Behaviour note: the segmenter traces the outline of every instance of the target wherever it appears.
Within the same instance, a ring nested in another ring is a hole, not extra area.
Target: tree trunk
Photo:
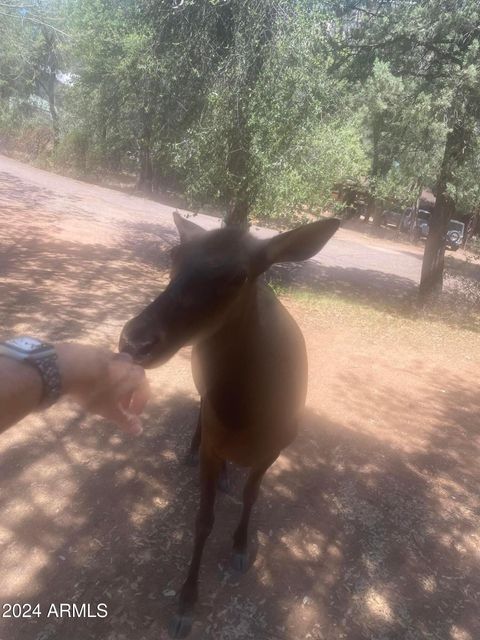
[[[227,226],[235,226],[248,227],[249,206],[248,189],[248,169],[249,161],[248,152],[249,142],[247,138],[246,128],[246,124],[241,116],[238,127],[232,134],[231,146],[234,150],[230,152],[228,160],[228,170],[230,181],[232,177],[236,184],[227,191],[227,209],[224,221]]]
[[[250,142],[245,111],[245,106],[240,106],[237,112],[237,117],[229,135],[229,144],[230,150],[227,162],[228,180],[230,184],[226,191],[226,201],[227,207],[224,222],[226,226],[238,226],[247,228],[250,205],[250,200],[248,190],[250,175],[249,169],[250,163]]]
[[[233,201],[228,208],[224,219],[225,225],[230,226],[237,226],[245,228],[249,227],[248,226],[248,222],[249,206],[247,201],[240,198]]]
[[[424,303],[433,296],[441,292],[443,287],[445,245],[446,235],[454,204],[448,193],[448,183],[453,181],[455,170],[463,164],[467,147],[471,132],[465,127],[463,122],[456,122],[453,128],[447,135],[441,169],[437,185],[436,201],[430,221],[429,230],[424,253],[419,291],[420,302]]]
[[[55,33],[42,24],[41,30],[45,43],[47,54],[46,63],[43,69],[38,69],[38,82],[45,92],[47,96],[52,123],[53,135],[53,141],[54,147],[59,143],[59,119],[56,107],[55,90],[56,88],[58,64],[56,48],[56,40]]]
[[[408,222],[408,226],[407,230],[410,241],[415,241],[415,231],[418,218],[418,214],[420,207],[420,201],[423,190],[423,186],[419,185],[418,188],[417,197],[414,204],[410,218]],[[403,218],[402,221],[403,224]]]
[[[244,77],[240,79],[240,95],[233,93],[232,108],[233,120],[229,138],[229,151],[227,164],[228,180],[231,186],[225,190],[227,209],[224,220],[225,224],[247,227],[253,188],[250,144],[251,140],[248,124],[248,114],[250,97],[257,82],[267,57],[266,48],[273,36],[273,27],[276,17],[276,8],[274,3],[259,3],[257,10],[263,11],[263,15],[260,30],[255,35],[248,30],[245,35],[255,43],[253,52]],[[233,14],[229,3],[225,3],[228,19],[222,27],[222,44],[227,52],[229,46],[235,46],[235,36]],[[243,23],[248,25],[250,13],[249,3],[244,3]]]
[[[381,201],[377,199],[374,200],[373,215],[373,223],[374,227],[378,227],[377,228],[381,226],[382,216],[383,210],[382,201]]]
[[[141,191],[150,195],[153,190],[153,166],[151,156],[152,119],[150,109],[144,105],[141,112],[142,124],[142,134],[139,143],[140,150],[139,153],[139,172],[136,186],[137,190]]]
[[[377,115],[374,119],[372,129],[372,141],[373,151],[371,172],[374,180],[380,175],[380,158],[379,149],[382,124],[382,117]],[[368,223],[370,215],[372,216],[374,227],[380,227],[381,223],[381,215],[382,213],[380,205],[375,195],[372,195],[367,212],[366,222]]]
[[[466,249],[469,242],[475,233],[478,226],[479,214],[478,210],[471,215],[471,216],[466,226],[463,242],[463,248]]]
[[[375,214],[375,200],[374,196],[370,193],[368,193],[366,201],[364,217],[364,224],[368,224],[370,217],[374,218]]]
[[[54,147],[58,144],[59,140],[59,120],[58,113],[56,107],[55,98],[56,71],[51,71],[49,75],[48,82],[48,95],[49,109],[52,120],[53,138]]]
[[[136,186],[137,190],[150,194],[153,190],[153,168],[151,159],[150,148],[148,144],[144,144],[140,152],[140,158],[139,156],[140,164],[139,173]]]

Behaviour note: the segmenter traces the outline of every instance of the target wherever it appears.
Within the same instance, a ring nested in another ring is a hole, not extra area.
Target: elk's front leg
[[[191,631],[193,609],[198,597],[198,581],[201,559],[205,543],[212,529],[214,521],[214,507],[217,482],[223,462],[220,458],[207,454],[202,449],[200,459],[201,471],[200,475],[201,489],[200,504],[195,525],[195,533],[193,554],[186,580],[180,592],[178,613],[174,617],[170,626],[170,634],[172,638],[185,638]]]
[[[245,572],[248,567],[248,556],[247,552],[248,536],[248,527],[252,508],[257,499],[262,479],[266,471],[276,459],[277,456],[269,461],[269,462],[257,467],[251,469],[244,488],[243,497],[243,506],[241,518],[233,537],[234,542],[233,547],[232,566],[236,571]]]
[[[185,458],[185,464],[189,466],[197,466],[199,459],[199,452],[201,441],[201,423],[202,407],[200,403],[200,405],[198,416],[197,423],[194,434],[192,438],[189,450]]]
[[[199,453],[201,442],[201,425],[202,407],[200,406],[196,428],[192,438],[188,453],[185,458],[185,463],[187,466],[196,467],[199,461]],[[226,461],[224,461],[218,478],[218,489],[224,493],[229,493],[230,489],[230,484]]]

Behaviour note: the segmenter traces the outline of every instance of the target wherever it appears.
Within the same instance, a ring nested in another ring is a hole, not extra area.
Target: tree
[[[135,170],[139,190],[174,189],[186,195],[191,204],[208,203],[223,207],[227,223],[245,224],[249,215],[285,217],[306,210],[316,213],[335,204],[332,192],[338,184],[355,183],[368,187],[375,221],[379,223],[383,206],[393,204],[412,205],[424,185],[438,193],[423,265],[422,294],[441,285],[445,233],[454,207],[475,207],[475,148],[479,118],[479,9],[473,0],[412,0],[347,0],[322,3],[303,0],[38,0],[24,7],[9,0],[0,9],[7,17],[0,25],[4,46],[0,53],[0,116],[8,123],[41,104],[49,115],[57,146],[52,159],[85,174],[98,168]]]
[[[253,177],[255,199],[253,207],[256,215],[287,217],[307,206],[311,213],[332,206],[334,187],[348,180],[360,180],[366,171],[366,158],[363,145],[362,120],[357,111],[347,82],[329,73],[334,59],[326,38],[328,23],[325,11],[317,7],[295,11],[275,38],[270,55],[264,66],[251,102],[250,120],[252,159],[255,169]]]
[[[203,0],[165,7],[165,3],[144,2],[154,20],[158,50],[165,52],[165,43],[182,42],[179,64],[184,80],[184,87],[197,87],[198,91],[193,100],[193,111],[198,117],[176,142],[177,166],[190,167],[193,177],[193,191],[203,191],[215,197],[226,208],[226,224],[245,224],[255,196],[254,191],[251,129],[249,123],[252,102],[258,79],[271,50],[274,35],[287,18],[288,2],[281,0],[232,0],[228,1]],[[159,33],[168,34],[160,43]],[[178,95],[183,96],[184,91],[180,88]]]
[[[376,146],[372,145],[372,162],[369,180],[375,203],[376,222],[379,223],[379,214],[382,206],[393,204],[409,206],[417,202],[424,187],[432,185],[439,170],[446,133],[445,123],[432,118],[436,100],[428,93],[424,92],[415,79],[398,77],[392,74],[389,64],[375,60],[372,76],[368,78],[364,86],[364,96],[360,91],[360,100],[365,99],[365,108],[367,131],[373,131],[375,124],[380,124],[377,134]]]
[[[480,116],[480,8],[476,0],[415,0],[410,3],[387,1],[343,2],[341,8],[348,15],[357,17],[346,37],[350,50],[356,53],[356,64],[371,67],[376,56],[389,60],[393,74],[414,80],[421,92],[432,95],[434,106],[432,118],[445,122],[447,130],[441,163],[436,179],[436,202],[425,250],[420,287],[421,300],[426,300],[431,293],[441,290],[443,279],[445,240],[448,224],[453,208],[450,186],[455,180],[455,176],[468,159],[472,146],[476,124]]]
[[[54,144],[59,140],[59,119],[56,101],[58,78],[61,73],[62,47],[62,39],[66,34],[62,29],[63,23],[62,2],[44,2],[38,0],[34,3],[24,6],[13,1],[2,3],[2,13],[4,17],[0,31],[4,45],[0,58],[0,95],[4,100],[8,97],[28,99],[34,96],[47,101],[52,125]]]
[[[106,0],[89,0],[76,6],[74,23],[76,55],[76,92],[82,94],[88,91],[95,97],[96,121],[102,121],[101,130],[113,128],[139,165],[138,185],[151,191],[155,173],[160,181],[171,173],[190,195],[217,198],[227,207],[229,222],[244,223],[249,211],[250,139],[248,124],[249,102],[266,53],[280,0],[258,0],[254,3],[238,0],[219,2],[214,0],[190,1],[179,3],[151,1],[113,3]]]

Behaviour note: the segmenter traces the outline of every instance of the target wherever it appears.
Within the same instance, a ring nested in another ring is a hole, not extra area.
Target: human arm
[[[132,434],[141,433],[140,415],[148,398],[148,387],[143,369],[137,365],[125,354],[114,354],[106,349],[73,343],[60,343],[55,345],[62,384],[62,394],[71,397],[89,412],[100,415],[115,422],[124,430]],[[40,407],[43,391],[42,381],[39,372],[30,364],[17,361],[5,356],[0,356],[0,431],[3,431]]]

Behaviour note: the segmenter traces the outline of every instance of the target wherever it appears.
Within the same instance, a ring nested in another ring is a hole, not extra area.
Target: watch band
[[[58,400],[61,394],[62,389],[61,378],[56,351],[53,345],[36,340],[27,336],[5,341],[0,343],[0,356],[5,356],[19,362],[27,363],[38,371],[42,380],[42,396],[40,407],[45,408],[50,406]],[[26,346],[21,344],[22,339],[30,341],[30,345]]]
[[[57,401],[61,394],[61,380],[58,362],[57,355],[54,351],[52,354],[39,358],[29,358],[25,361],[32,363],[39,370],[43,383],[43,396],[41,406],[45,408],[49,407]]]

